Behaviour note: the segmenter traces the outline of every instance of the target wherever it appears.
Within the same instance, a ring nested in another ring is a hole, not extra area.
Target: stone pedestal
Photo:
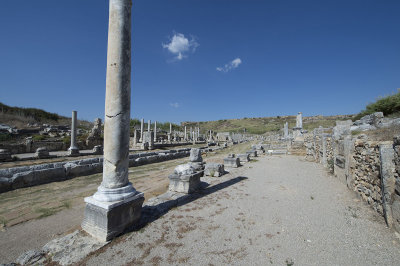
[[[11,152],[10,154],[9,150],[5,149],[0,149],[0,162],[4,162],[11,161],[12,159]]]
[[[256,150],[252,150],[245,153],[247,154],[251,157],[257,157],[257,151]]]
[[[237,156],[239,159],[241,163],[245,163],[250,161],[250,155],[248,154],[238,154]]]
[[[101,241],[108,241],[122,233],[123,231],[137,223],[140,218],[142,206],[144,199],[143,193],[137,192],[135,195],[124,200],[109,202],[96,201],[93,196],[85,198],[86,205],[82,225],[82,229]]]
[[[80,154],[79,149],[77,148],[69,148],[68,151],[67,155],[72,157],[77,156],[81,155]]]
[[[238,158],[224,158],[224,165],[227,167],[231,167],[236,168],[240,166],[240,159]]]
[[[97,145],[95,146],[94,146],[92,150],[93,154],[98,155],[102,155],[103,153],[103,146],[101,145]]]
[[[223,175],[225,171],[224,170],[224,166],[223,164],[213,163],[207,163],[205,166],[204,175],[206,176],[219,177]]]
[[[35,157],[39,159],[48,158],[50,157],[49,152],[46,147],[41,147],[37,149],[35,153]]]
[[[169,191],[184,193],[189,194],[187,193],[191,193],[195,191],[199,188],[200,184],[200,177],[203,176],[203,171],[200,171],[193,174],[186,175],[182,175],[174,174],[169,175],[170,184],[169,185]]]

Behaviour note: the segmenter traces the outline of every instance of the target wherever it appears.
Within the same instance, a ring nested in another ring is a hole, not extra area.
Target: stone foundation
[[[236,168],[240,166],[240,159],[238,158],[224,158],[224,166],[229,167],[231,167]]]
[[[125,200],[117,202],[100,202],[90,197],[85,198],[86,205],[82,225],[82,229],[94,237],[102,241],[108,241],[124,232],[127,229],[131,227],[140,219],[142,207],[144,200],[143,193],[138,192],[136,195]]]
[[[203,174],[203,171],[200,171],[193,174],[187,175],[181,175],[173,174],[169,175],[170,184],[169,185],[169,191],[182,193],[186,193],[187,194],[192,193],[198,189],[200,184],[200,178]]]

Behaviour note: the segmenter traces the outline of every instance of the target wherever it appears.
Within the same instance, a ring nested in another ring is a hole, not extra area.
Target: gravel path
[[[332,176],[328,175],[321,165],[313,163],[301,161],[299,157],[289,156],[280,157],[260,157],[257,162],[247,164],[218,179],[219,185],[211,184],[204,194],[192,202],[171,210],[165,215],[138,231],[126,234],[115,240],[109,245],[88,257],[85,261],[88,265],[114,265],[131,264],[162,265],[179,264],[202,265],[270,265],[358,265],[400,265],[400,244],[394,233],[386,228],[383,218],[379,216],[364,203],[359,201],[354,194]]]

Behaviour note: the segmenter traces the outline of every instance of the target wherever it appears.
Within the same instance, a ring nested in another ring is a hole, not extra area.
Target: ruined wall
[[[66,150],[69,146],[69,142],[68,145],[63,142],[59,141],[28,141],[25,143],[16,143],[8,144],[4,143],[0,144],[0,149],[5,149],[10,150],[11,154],[32,153],[33,153],[39,148],[44,147],[49,151],[55,151]]]
[[[307,147],[308,140],[305,141],[308,153],[312,152],[316,162],[320,163],[331,170],[338,179],[358,195],[378,213],[384,217],[388,226],[400,232],[400,136],[396,137],[393,141],[375,141],[370,139],[364,134],[354,137],[351,135],[350,124],[346,121],[338,124],[333,130],[332,134],[328,133],[324,133],[325,129],[320,128],[313,131],[313,147]]]
[[[58,181],[64,180],[80,176],[89,175],[102,172],[103,168],[103,158],[91,158],[73,161],[52,163],[37,165],[0,169],[0,192],[3,192],[20,188],[38,185]],[[172,150],[168,150],[161,152],[153,152],[133,154],[129,156],[129,167],[138,166],[158,162],[186,157],[190,155],[190,148],[183,148],[185,149]]]
[[[321,146],[321,136],[319,135],[314,135],[314,159],[316,162],[320,162],[321,158],[320,157],[322,147]]]
[[[381,164],[379,152],[379,143],[377,142],[367,140],[362,136],[354,141],[354,152],[350,158],[350,164],[351,188],[366,202],[375,210],[383,216],[382,195],[381,179],[380,170],[380,164]]]

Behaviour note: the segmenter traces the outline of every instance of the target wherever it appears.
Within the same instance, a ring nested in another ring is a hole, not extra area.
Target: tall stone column
[[[302,114],[300,111],[297,115],[296,120],[296,127],[302,129]]]
[[[73,156],[75,156],[79,155],[79,149],[77,145],[76,144],[76,140],[77,130],[76,125],[77,127],[77,111],[72,111],[71,132],[71,144],[68,150],[68,155]]]
[[[146,131],[150,132],[151,130],[151,120],[148,120],[148,130]]]
[[[142,143],[143,138],[144,126],[144,120],[142,117],[141,122],[141,127],[140,140]]]
[[[85,198],[86,206],[82,228],[91,235],[103,241],[108,241],[138,221],[144,199],[143,193],[136,191],[128,179],[129,155],[129,130],[130,120],[131,76],[131,14],[132,0],[110,0],[109,17],[108,51],[107,56],[106,96],[105,111],[104,144],[103,180],[97,191],[93,196]]]
[[[172,123],[170,123],[170,132],[168,133],[172,134]]]
[[[157,140],[157,121],[155,121],[154,124],[154,142],[158,141]]]
[[[187,138],[187,128],[185,125],[184,130],[184,139],[186,142]]]
[[[288,129],[288,123],[287,121],[284,125],[284,138],[287,139],[288,139],[289,134],[287,133],[289,132]]]

